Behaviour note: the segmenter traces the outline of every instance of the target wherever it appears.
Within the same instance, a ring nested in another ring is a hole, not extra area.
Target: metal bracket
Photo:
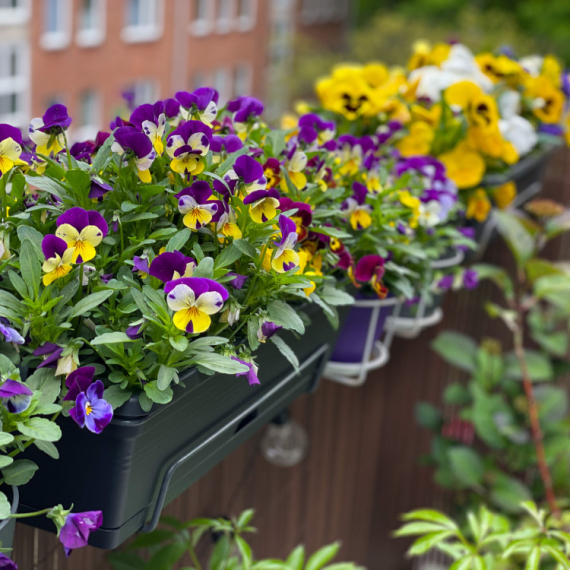
[[[329,361],[326,365],[323,373],[323,377],[341,384],[354,387],[360,386],[366,382],[368,371],[383,367],[390,359],[390,348],[395,330],[387,329],[382,341],[374,339],[381,308],[393,305],[395,314],[399,314],[401,306],[401,300],[395,297],[385,299],[358,300],[354,303],[355,307],[372,309],[367,332],[367,336],[364,348],[362,362],[350,363]]]

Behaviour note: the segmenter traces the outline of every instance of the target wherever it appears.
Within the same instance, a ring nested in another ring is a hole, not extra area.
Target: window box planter
[[[69,507],[73,502],[75,511],[103,510],[103,526],[90,536],[90,545],[112,550],[140,529],[151,530],[157,523],[162,507],[178,496],[300,395],[315,389],[336,335],[322,311],[315,305],[310,305],[306,311],[312,321],[302,338],[284,331],[282,337],[296,354],[300,363],[300,372],[296,372],[271,341],[261,347],[257,355],[261,385],[250,387],[245,379],[227,375],[204,376],[193,368],[181,377],[186,387],[177,386],[173,400],[169,404],[155,407],[147,414],[140,408],[135,397],[117,410],[112,421],[102,434],[96,435],[81,429],[69,418],[62,418],[61,425],[64,436],[59,444],[60,460],[54,460],[42,454],[30,454],[40,467],[37,476],[22,489],[20,512],[42,509],[60,503]],[[26,519],[27,524],[51,530],[53,525],[42,517]]]
[[[2,545],[2,548],[12,548],[13,544],[16,523],[16,519],[12,518],[0,522],[0,541]],[[11,487],[12,501],[11,513],[14,514],[18,512],[19,504],[19,491],[18,487]]]

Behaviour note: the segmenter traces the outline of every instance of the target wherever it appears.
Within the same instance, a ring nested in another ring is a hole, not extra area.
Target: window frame
[[[216,2],[218,10],[216,14],[215,24],[216,28],[216,33],[222,35],[230,33],[232,31],[237,15],[236,5],[234,0],[218,0]],[[229,14],[222,17],[220,17],[220,8],[222,2],[226,2],[229,10]]]
[[[20,5],[15,8],[10,8],[0,7],[0,28],[4,27],[22,25],[28,22],[31,14],[30,6],[30,0],[19,0]]]
[[[213,28],[213,24],[215,13],[215,2],[212,0],[204,0],[206,8],[206,15],[204,18],[198,19],[193,18],[189,26],[190,33],[197,37],[202,37],[210,34]],[[195,13],[196,5],[202,0],[193,0],[194,13]]]
[[[85,48],[98,46],[104,42],[106,34],[106,27],[107,5],[106,0],[93,0],[96,4],[97,16],[97,28],[87,29],[81,27],[82,11],[78,11],[77,18],[77,30],[75,40],[78,45]]]
[[[71,39],[71,28],[73,5],[72,0],[43,0],[43,4],[44,10],[43,14],[44,22],[44,29],[40,39],[40,46],[45,50],[49,51],[62,50],[69,46]],[[49,1],[57,2],[60,6],[63,17],[61,23],[61,28],[56,31],[45,31],[46,2]]]
[[[94,95],[94,104],[95,114],[94,121],[89,123],[79,125],[76,129],[71,132],[72,138],[75,142],[80,141],[90,140],[94,139],[101,126],[102,114],[102,97],[100,92],[96,88],[92,87],[80,92],[79,99],[79,116],[83,113],[84,97],[88,94]],[[81,121],[84,117],[80,117]]]
[[[137,0],[143,2],[154,2],[156,17],[154,22],[149,24],[130,24],[125,21],[121,33],[122,40],[127,43],[143,43],[156,41],[162,37],[164,25],[164,0]],[[126,21],[127,14],[125,11],[124,17]]]
[[[239,8],[241,0],[237,0],[236,12],[237,26],[238,31],[243,33],[251,31],[256,26],[257,18],[258,0],[247,0],[250,5],[250,16],[243,16],[239,14]]]
[[[0,77],[0,94],[3,95],[17,93],[21,98],[21,109],[13,113],[0,115],[0,123],[8,123],[20,127],[25,130],[29,119],[29,100],[30,68],[30,50],[27,42],[20,40],[12,40],[0,42],[0,52],[16,49],[21,50],[19,63],[20,67],[19,72],[14,76]]]

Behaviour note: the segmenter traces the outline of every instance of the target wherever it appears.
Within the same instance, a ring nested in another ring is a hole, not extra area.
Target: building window
[[[213,0],[194,0],[193,19],[191,25],[191,32],[197,36],[204,36],[211,32],[212,22],[213,18],[212,9],[214,6]]]
[[[72,4],[70,0],[43,0],[44,12],[44,32],[40,40],[41,46],[47,50],[54,50],[63,49],[69,45],[70,39],[70,34],[71,12]]]
[[[27,51],[25,44],[17,43],[0,44],[0,123],[9,123],[23,128],[28,120],[26,107],[27,103],[28,79]]]
[[[251,30],[255,26],[256,20],[257,4],[257,0],[238,0],[237,20],[238,30],[242,32],[246,32]]]
[[[237,65],[235,69],[234,84],[234,96],[240,96],[251,95],[252,71],[251,64],[245,62]]]
[[[214,72],[213,87],[218,91],[219,95],[219,101],[218,106],[221,107],[225,105],[229,99],[231,95],[231,78],[226,68],[220,67]]]
[[[105,34],[105,0],[80,0],[78,18],[78,29],[76,37],[77,43],[83,47],[90,47],[98,45],[103,42]]]
[[[124,41],[131,43],[154,41],[160,38],[162,34],[164,5],[163,0],[126,0],[125,26],[122,31],[122,37]]]
[[[153,103],[158,99],[159,95],[157,85],[154,80],[148,80],[137,80],[129,86],[127,90],[133,93],[134,97],[134,101],[133,105],[136,107],[142,104],[149,103]]]
[[[26,23],[28,21],[30,12],[29,7],[29,0],[0,0],[0,27],[6,26],[19,25]]]
[[[79,108],[79,123],[78,127],[73,134],[73,139],[80,141],[94,139],[100,127],[100,103],[98,93],[94,90],[90,89],[83,92],[80,97]]]
[[[223,34],[227,33],[231,30],[232,26],[233,10],[233,0],[218,0],[218,10],[216,18],[216,29],[219,34]]]

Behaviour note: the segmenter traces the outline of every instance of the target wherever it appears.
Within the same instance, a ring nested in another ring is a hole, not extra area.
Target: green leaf
[[[85,196],[87,195],[91,184],[91,179],[88,173],[80,169],[73,169],[66,172],[65,179],[76,192],[77,194]]]
[[[469,403],[471,399],[468,389],[464,386],[458,383],[454,383],[447,386],[444,391],[443,398],[444,402],[448,404],[456,405],[461,406],[465,405]]]
[[[25,384],[31,389],[40,392],[39,401],[41,403],[47,403],[47,404],[55,402],[60,393],[62,384],[61,380],[55,377],[55,369],[49,368],[38,368],[33,374],[26,379]]]
[[[99,174],[103,169],[107,161],[111,155],[111,147],[114,140],[114,136],[111,132],[111,135],[106,139],[104,143],[98,151],[97,154],[93,160],[92,169],[95,175],[99,175]]]
[[[26,298],[30,295],[29,294],[26,284],[23,280],[18,274],[11,270],[8,273],[10,281],[16,290],[17,290],[21,297]]]
[[[115,331],[116,332],[105,333],[94,338],[91,342],[92,345],[107,345],[119,343],[126,343],[135,342],[127,334],[123,332]]]
[[[240,259],[242,255],[242,251],[233,243],[232,243],[222,251],[220,255],[216,257],[215,264],[215,268],[221,268],[229,266],[239,259]]]
[[[424,554],[433,548],[439,543],[454,535],[453,531],[447,531],[443,530],[438,532],[430,533],[416,540],[407,552],[411,556],[416,556]]]
[[[14,437],[12,434],[5,432],[0,431],[0,446],[8,445],[14,441]]]
[[[539,570],[541,554],[541,548],[537,544],[530,552],[525,566],[525,570]]]
[[[340,548],[340,542],[335,542],[335,543],[325,546],[313,554],[308,560],[306,565],[305,570],[318,570],[333,559],[337,554]]]
[[[431,430],[440,430],[443,423],[443,418],[441,412],[431,404],[424,402],[418,402],[415,407],[415,419],[420,425]]]
[[[71,319],[84,314],[102,305],[104,301],[108,299],[113,294],[113,290],[105,290],[88,295],[90,296],[85,297],[75,304],[68,318]]]
[[[203,353],[192,357],[192,361],[195,365],[199,365],[215,372],[219,372],[225,374],[236,374],[242,372],[246,372],[250,369],[243,364],[227,356],[223,356],[215,353]]]
[[[29,240],[33,244],[36,251],[40,260],[43,260],[44,257],[41,245],[43,240],[43,234],[33,227],[25,225],[20,225],[17,230],[18,237],[22,244],[25,240]]]
[[[394,532],[394,536],[398,537],[407,536],[419,535],[426,534],[443,530],[441,525],[439,523],[420,521],[415,521],[407,524],[401,527],[401,528]]]
[[[20,267],[23,280],[27,285],[31,295],[33,294],[34,298],[37,297],[41,278],[41,264],[35,246],[31,241],[26,239],[22,243],[20,250]]]
[[[46,441],[37,440],[34,441],[34,445],[43,452],[54,459],[59,460],[59,452],[54,444]]]
[[[244,511],[240,514],[240,515],[237,522],[237,527],[241,529],[248,525],[251,521],[255,513],[254,509],[248,509]]]
[[[183,246],[187,243],[191,236],[191,231],[188,227],[181,230],[169,240],[166,246],[166,252],[180,251]]]
[[[497,228],[500,233],[515,257],[520,266],[521,266],[534,256],[535,247],[534,240],[531,234],[521,222],[517,216],[512,213],[495,210],[494,215],[497,222]]]
[[[288,131],[280,129],[271,130],[267,136],[267,142],[271,148],[273,157],[278,157],[284,149],[286,144],[285,137]]]
[[[540,352],[528,349],[525,349],[524,353],[526,362],[531,380],[537,382],[551,380],[553,376],[553,370],[551,362],[549,358]],[[506,377],[517,379],[522,379],[522,370],[518,359],[514,353],[509,353],[505,358],[506,369],[504,373]]]
[[[64,187],[58,182],[47,176],[39,176],[25,175],[26,182],[32,186],[34,186],[45,192],[52,194],[54,194],[60,198],[66,197],[67,193]]]
[[[11,512],[11,506],[6,496],[3,492],[0,492],[0,520],[2,520],[6,519],[10,516]]]
[[[144,385],[145,394],[154,402],[161,404],[165,404],[171,401],[173,396],[172,389],[169,387],[163,390],[159,389],[156,381],[152,381]]]
[[[33,439],[52,442],[58,441],[61,437],[61,428],[55,423],[45,418],[33,417],[22,422],[18,422],[17,425],[18,430],[23,434]]]
[[[532,495],[527,486],[517,479],[506,476],[497,477],[496,483],[491,487],[490,497],[493,503],[501,509],[510,514],[522,513],[523,509],[521,503],[532,499]]]
[[[21,459],[2,469],[2,473],[6,484],[13,486],[19,486],[24,485],[30,481],[39,467],[32,461],[27,459]]]
[[[4,455],[0,455],[0,469],[10,466],[14,461],[12,457]]]
[[[555,546],[545,545],[543,544],[541,547],[542,551],[550,555],[557,563],[561,565],[564,570],[570,569],[570,562],[564,553]]]
[[[552,294],[561,293],[566,293],[570,292],[570,275],[548,275],[538,278],[534,283],[533,289],[535,297],[542,299]]]
[[[131,391],[123,389],[118,385],[114,385],[105,389],[103,398],[113,407],[114,411],[129,400],[132,395]]]
[[[351,305],[353,304],[355,300],[354,297],[343,291],[332,287],[328,286],[324,287],[320,294],[321,298],[327,303],[334,306]]]
[[[133,553],[121,552],[112,552],[107,555],[106,560],[110,563],[113,570],[145,570],[146,564],[143,560]]]
[[[468,487],[477,486],[481,484],[484,474],[484,465],[479,455],[473,449],[462,446],[457,446],[448,450],[447,454],[450,461],[451,468],[455,476],[462,485]]]
[[[456,530],[457,526],[454,521],[441,512],[430,509],[420,509],[407,513],[402,516],[402,519],[406,521],[411,520],[421,520],[431,522],[435,522],[450,530]]]
[[[248,570],[251,566],[253,560],[251,548],[247,542],[240,536],[236,534],[235,541],[237,546],[240,552],[242,559],[243,566],[243,570]]]
[[[176,351],[180,352],[184,352],[188,349],[189,342],[186,336],[181,335],[174,337],[169,337],[169,341],[171,345]]]
[[[476,361],[477,345],[472,339],[461,333],[449,331],[444,331],[432,342],[431,347],[443,358],[449,363],[459,368],[472,372],[476,370]]]
[[[270,340],[278,349],[283,356],[288,360],[295,370],[299,370],[299,361],[295,353],[279,335],[275,335],[270,338]]]
[[[252,258],[257,258],[258,254],[256,250],[253,245],[246,240],[242,239],[234,239],[233,244],[245,255]]]
[[[169,387],[172,381],[178,378],[178,374],[176,369],[161,364],[159,368],[157,379],[157,385],[159,390],[163,390]]]
[[[281,301],[273,301],[268,304],[267,309],[269,316],[273,322],[284,327],[284,328],[296,331],[300,334],[304,334],[305,328],[303,321],[292,307],[286,303]]]
[[[213,258],[209,257],[204,257],[200,262],[196,268],[193,273],[193,277],[201,277],[211,279],[213,278],[213,274],[214,262]]]
[[[292,570],[303,570],[304,561],[305,559],[305,548],[301,545],[295,548],[289,555],[287,559],[288,564]]]

